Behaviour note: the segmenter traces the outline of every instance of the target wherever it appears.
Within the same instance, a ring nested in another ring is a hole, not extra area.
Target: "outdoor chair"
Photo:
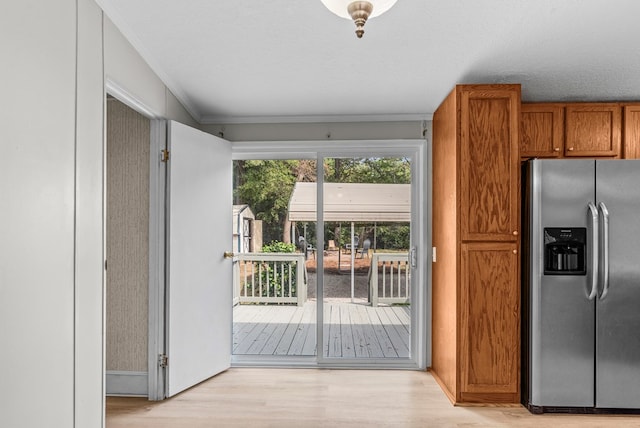
[[[355,249],[357,250],[359,243],[359,238],[358,236],[354,236],[354,239],[353,244]],[[346,245],[345,243],[345,253],[348,251],[350,254],[352,250],[351,246],[351,243],[347,243]]]
[[[310,244],[307,245],[306,253],[305,253],[307,258],[309,253],[313,256],[314,260],[316,257],[316,248],[314,247]]]
[[[328,240],[327,251],[338,251],[339,249],[336,245],[334,240]]]
[[[365,239],[363,243],[363,247],[361,248],[357,248],[356,251],[356,257],[359,253],[360,254],[360,258],[364,258],[366,254],[367,259],[369,256],[369,250],[371,246],[371,242],[369,239]]]

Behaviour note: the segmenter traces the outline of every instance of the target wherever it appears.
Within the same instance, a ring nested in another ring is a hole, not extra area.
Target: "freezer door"
[[[603,212],[608,211],[609,230],[608,235],[608,283],[603,277],[596,308],[596,406],[600,408],[640,408],[640,192],[640,160],[605,160],[596,162],[596,196]],[[603,272],[606,266],[603,259]]]
[[[588,205],[595,197],[594,160],[533,160],[531,166],[531,202],[530,207],[531,233],[530,322],[530,404],[537,406],[562,407],[592,407],[594,403],[594,372],[595,300],[589,300],[591,288],[593,226]],[[587,227],[588,235],[586,249],[587,257],[587,275],[544,275],[543,259],[544,227]]]

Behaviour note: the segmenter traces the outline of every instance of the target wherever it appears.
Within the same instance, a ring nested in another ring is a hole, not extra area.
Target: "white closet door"
[[[168,266],[167,305],[167,396],[172,396],[229,368],[231,354],[232,312],[232,269],[231,260],[222,258],[224,251],[228,250],[232,240],[232,172],[231,149],[229,142],[170,120],[168,131],[168,144],[170,155],[168,166],[168,235],[167,262]]]

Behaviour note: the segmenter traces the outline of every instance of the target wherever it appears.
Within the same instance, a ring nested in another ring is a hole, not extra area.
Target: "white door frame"
[[[323,357],[320,351],[316,357],[280,357],[272,359],[257,358],[253,356],[232,356],[232,366],[244,366],[256,364],[265,364],[277,366],[300,366],[354,368],[390,368],[425,369],[430,365],[431,355],[431,258],[432,250],[430,244],[431,192],[430,173],[430,149],[427,141],[422,139],[405,140],[277,141],[254,141],[232,142],[232,160],[289,159],[321,159],[325,157],[361,157],[368,152],[378,156],[412,156],[412,245],[418,249],[415,279],[412,297],[416,304],[412,305],[411,357],[409,361],[392,361],[381,359],[372,360],[356,359],[328,359]],[[322,343],[322,323],[317,323],[316,343]],[[323,234],[322,212],[318,215],[318,233]],[[318,206],[322,206],[322,186],[318,185]],[[322,302],[318,308],[318,320],[322,321]],[[318,274],[322,272],[322,262],[319,258]],[[318,173],[319,181],[322,181],[322,174]]]
[[[148,397],[152,401],[164,399],[165,371],[159,364],[159,357],[164,351],[165,298],[164,294],[165,272],[165,251],[164,247],[165,229],[165,205],[166,165],[160,161],[160,152],[166,148],[166,120],[142,101],[111,79],[106,78],[105,85],[105,103],[107,94],[112,96],[150,120],[151,124],[150,152],[149,203],[149,276],[148,339],[148,365],[147,369]],[[106,237],[106,199],[103,205],[103,231]],[[103,176],[103,194],[106,195],[106,176]],[[106,286],[106,276],[103,276],[103,290]],[[103,348],[103,355],[107,351]]]

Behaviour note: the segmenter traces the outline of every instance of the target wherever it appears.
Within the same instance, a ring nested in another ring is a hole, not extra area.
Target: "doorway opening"
[[[421,245],[424,230],[415,220],[420,217],[419,193],[421,188],[418,178],[422,165],[419,144],[405,150],[391,149],[380,142],[373,155],[369,144],[358,147],[356,142],[348,153],[308,153],[296,160],[281,155],[234,154],[234,204],[250,213],[252,225],[251,238],[261,242],[263,246],[235,247],[234,263],[233,366],[257,365],[404,368],[424,368],[424,329],[420,320],[425,318],[426,287],[421,279],[423,272],[416,262],[416,248]],[[246,242],[241,235],[242,218],[234,219],[234,243]]]
[[[149,282],[149,187],[150,174],[149,167],[151,120],[111,96],[107,96],[106,107],[106,217],[106,259],[108,263],[106,271],[105,314],[105,374],[107,395],[148,396]]]

